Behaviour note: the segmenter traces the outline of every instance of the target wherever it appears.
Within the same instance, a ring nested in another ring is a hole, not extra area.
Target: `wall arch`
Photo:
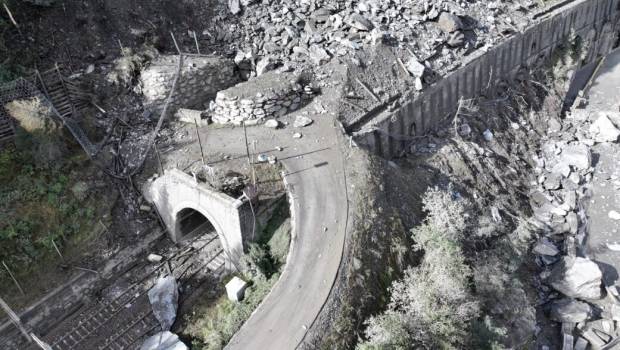
[[[223,248],[227,268],[231,268],[239,262],[244,250],[243,236],[248,230],[247,215],[244,215],[244,200],[232,198],[225,194],[216,191],[202,183],[198,182],[191,176],[177,169],[167,170],[164,175],[147,183],[143,192],[146,199],[155,206],[165,224],[170,238],[175,242],[179,242],[183,237],[182,227],[179,221],[184,211],[191,210],[198,212],[208,220],[216,232]]]

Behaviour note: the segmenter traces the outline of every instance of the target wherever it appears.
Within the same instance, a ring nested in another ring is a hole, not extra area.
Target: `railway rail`
[[[128,273],[134,282],[110,300],[95,303],[83,307],[56,328],[43,337],[53,350],[96,349],[100,350],[109,349],[118,350],[135,348],[134,344],[161,326],[153,314],[147,295],[159,275],[171,274],[182,284],[191,282],[200,273],[217,273],[224,268],[223,250],[215,231],[196,235],[186,243],[186,248],[175,251],[155,266],[151,266],[147,263],[137,263]],[[18,334],[16,339],[9,339],[0,344],[0,348],[10,350],[39,349]],[[179,303],[183,302],[189,297],[188,293],[181,293]],[[206,227],[200,226],[194,230],[199,231]],[[110,288],[112,284],[105,288]]]

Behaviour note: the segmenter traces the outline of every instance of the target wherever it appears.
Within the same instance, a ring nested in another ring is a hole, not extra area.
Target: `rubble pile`
[[[217,93],[215,101],[211,106],[212,120],[217,123],[224,124],[228,123],[239,124],[246,121],[260,122],[265,119],[280,117],[289,112],[297,110],[304,102],[311,98],[314,92],[310,85],[303,86],[299,76],[291,73],[281,73],[270,72],[263,75],[258,79],[253,79]]]
[[[253,67],[254,71],[249,75],[260,75],[265,67],[283,66],[285,70],[300,64],[322,65],[334,57],[347,57],[355,59],[357,51],[382,43],[407,48],[413,56],[436,71],[449,71],[459,66],[462,56],[478,48],[490,47],[507,34],[521,30],[531,22],[528,16],[540,3],[529,0],[510,1],[467,1],[433,0],[422,1],[372,0],[354,1],[346,0],[314,1],[306,0],[299,2],[288,0],[277,0],[260,2],[231,0],[229,4],[230,13],[239,21],[214,29],[216,36],[207,31],[214,40],[225,40],[238,47],[237,60],[240,67]]]
[[[217,91],[233,85],[238,81],[234,72],[235,67],[234,62],[228,59],[215,57],[202,57],[186,56],[184,60],[180,77],[171,102],[173,109],[180,107],[189,108],[201,108],[203,103],[211,96],[215,95]],[[162,55],[154,58],[150,65],[141,71],[139,78],[139,83],[136,90],[144,95],[144,104],[160,108],[165,104],[177,73],[179,56]]]
[[[593,175],[593,156],[590,148],[597,142],[617,142],[620,132],[614,121],[617,113],[601,113],[593,116],[584,110],[573,108],[562,123],[554,119],[549,120],[549,139],[542,147],[539,154],[533,159],[537,176],[530,199],[534,214],[532,221],[545,232],[532,250],[542,271],[540,276],[543,283],[539,289],[543,302],[547,304],[552,320],[562,323],[563,342],[577,349],[585,349],[589,343],[594,348],[599,348],[620,336],[620,329],[614,321],[620,320],[620,298],[615,286],[605,284],[602,271],[597,263],[589,259],[585,246],[587,230],[587,217],[582,204],[590,195],[590,188]]]

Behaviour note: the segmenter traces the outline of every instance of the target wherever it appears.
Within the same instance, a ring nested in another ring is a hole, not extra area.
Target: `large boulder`
[[[587,145],[583,144],[571,144],[564,147],[560,155],[560,163],[564,163],[575,168],[579,170],[584,170],[589,168],[591,164],[591,154],[590,149]]]
[[[178,286],[174,277],[168,276],[167,277],[159,278],[155,285],[148,291],[148,297],[152,307],[155,316],[160,323],[163,330],[169,330],[172,326],[176,318],[178,303]]]
[[[572,322],[576,323],[586,321],[592,314],[592,307],[587,303],[568,298],[564,298],[553,302],[551,305],[551,318],[556,321],[564,323],[565,322]]]
[[[438,24],[441,30],[447,33],[451,33],[459,30],[463,28],[463,24],[461,20],[457,15],[450,13],[446,12],[442,12],[438,20]]]
[[[179,339],[177,335],[167,331],[163,332],[160,332],[146,339],[146,340],[140,348],[140,350],[188,350],[188,347]]]
[[[611,121],[606,114],[600,114],[598,118],[591,124],[589,130],[592,135],[593,139],[597,142],[601,143],[606,142],[616,142],[620,136],[620,131]]]
[[[601,286],[602,278],[602,272],[596,263],[586,258],[565,256],[554,266],[549,277],[547,282],[556,290],[569,297],[585,299],[600,299],[602,296]]]

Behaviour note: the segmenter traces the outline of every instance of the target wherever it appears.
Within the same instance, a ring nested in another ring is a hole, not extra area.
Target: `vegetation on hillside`
[[[435,189],[427,192],[424,199],[424,207],[428,212],[428,217],[424,223],[411,231],[416,244],[411,248],[425,252],[422,261],[418,266],[408,268],[403,278],[393,282],[390,291],[391,295],[387,310],[367,320],[366,342],[360,344],[357,349],[410,349],[415,345],[427,348],[461,348],[467,343],[467,334],[472,322],[479,313],[479,302],[474,298],[470,284],[473,273],[466,263],[461,244],[466,226],[464,200],[452,198],[453,194]]]
[[[290,242],[290,219],[288,209],[288,202],[284,201],[262,231],[256,242],[251,244],[239,267],[241,276],[245,280],[251,284],[245,292],[245,298],[239,303],[229,301],[226,296],[221,296],[216,302],[196,306],[194,315],[189,318],[189,325],[184,331],[194,339],[193,348],[205,350],[218,350],[223,348],[256,308],[267,294],[278,279],[282,268],[285,264]]]
[[[18,147],[18,149],[3,149],[0,153],[0,259],[17,271],[24,272],[35,267],[36,263],[50,254],[56,254],[54,244],[61,249],[64,244],[77,235],[87,232],[91,227],[95,212],[93,200],[87,198],[86,184],[77,180],[80,175],[71,170],[83,167],[85,160],[78,156],[57,163],[47,164],[36,161],[37,157],[29,150],[37,147]]]

